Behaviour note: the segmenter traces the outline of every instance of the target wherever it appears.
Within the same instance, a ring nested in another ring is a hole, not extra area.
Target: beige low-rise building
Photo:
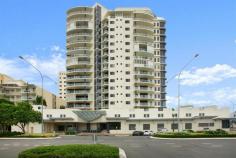
[[[5,98],[15,103],[22,101],[27,101],[32,104],[33,104],[36,98],[36,96],[41,96],[42,88],[37,86],[33,84],[30,84],[22,80],[16,80],[4,74],[0,74],[0,98]],[[43,92],[44,96],[43,94],[45,100],[47,104],[47,108],[53,109],[60,108],[60,107],[65,105],[65,101],[54,94],[44,89]]]

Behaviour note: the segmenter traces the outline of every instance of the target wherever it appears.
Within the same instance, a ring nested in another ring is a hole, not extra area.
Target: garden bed
[[[229,134],[229,133],[222,130],[215,130],[217,131],[212,131],[196,132],[178,132],[174,133],[176,132],[169,133],[171,132],[167,133],[158,133],[154,135],[154,137],[167,138],[215,138],[232,137],[236,137],[236,134]]]
[[[24,151],[19,154],[18,158],[119,158],[119,148],[106,145],[97,144],[93,145],[87,145],[75,144],[73,145],[51,146],[36,147],[36,148],[29,149]]]
[[[52,133],[38,134],[24,134],[20,132],[3,132],[5,133],[0,133],[0,138],[43,138],[56,137],[57,135]]]

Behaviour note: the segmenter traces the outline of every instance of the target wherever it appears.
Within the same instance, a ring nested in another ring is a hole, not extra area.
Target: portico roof
[[[106,115],[106,112],[104,111],[90,111],[85,110],[81,111],[73,111],[77,116],[85,121],[90,122],[95,120],[103,116],[104,115]]]

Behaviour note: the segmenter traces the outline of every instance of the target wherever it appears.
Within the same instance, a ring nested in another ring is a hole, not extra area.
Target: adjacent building
[[[0,74],[0,97],[3,98],[9,99],[11,101],[15,103],[22,101],[27,101],[32,104],[34,103],[36,96],[41,96],[41,87],[39,87],[33,84],[30,84],[22,80],[16,80],[4,74]],[[47,104],[47,108],[53,109],[60,108],[60,107],[65,105],[65,101],[58,97],[52,93],[44,89],[43,94],[44,92],[44,99],[45,99]]]
[[[83,110],[118,109],[151,108],[166,107],[166,86],[165,82],[166,78],[166,65],[165,61],[166,57],[165,40],[165,20],[157,16],[148,8],[118,8],[114,10],[109,10],[98,4],[91,7],[78,7],[72,8],[67,11],[67,15],[66,46],[67,50],[66,73],[66,100],[68,108],[74,108]]]

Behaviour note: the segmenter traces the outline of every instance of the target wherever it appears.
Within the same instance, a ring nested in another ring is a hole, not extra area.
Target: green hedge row
[[[86,145],[76,144],[74,145],[70,145],[54,146],[50,146],[38,147],[30,149],[24,151],[19,154],[18,158],[119,158],[119,150],[117,147],[113,147],[111,146],[98,144],[94,145]]]
[[[2,132],[1,134],[0,132],[0,137],[11,137],[18,136],[22,134],[21,132]]]
[[[215,130],[217,131],[212,131],[196,132],[186,132],[170,133],[158,133],[154,135],[155,137],[168,138],[208,138],[225,137],[236,137],[236,134],[228,134],[226,131],[222,130]]]

